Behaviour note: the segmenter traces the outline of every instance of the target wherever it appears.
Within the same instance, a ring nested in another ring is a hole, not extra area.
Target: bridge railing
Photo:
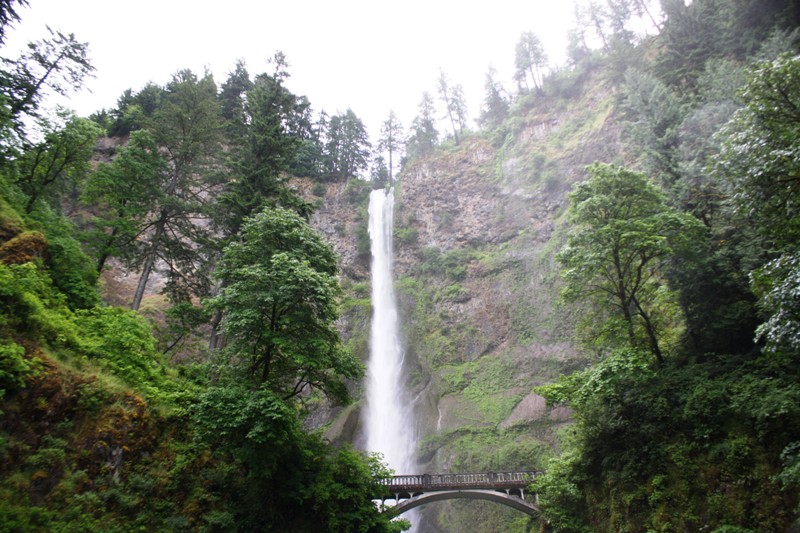
[[[519,471],[517,472],[498,472],[455,474],[434,474],[404,475],[394,476],[384,481],[384,485],[392,492],[403,491],[412,491],[439,490],[465,488],[490,488],[501,489],[524,488],[531,483],[540,472],[536,471]]]

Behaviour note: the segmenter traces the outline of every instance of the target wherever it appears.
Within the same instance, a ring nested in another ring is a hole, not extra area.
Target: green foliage
[[[632,119],[626,123],[624,133],[627,146],[644,160],[646,171],[657,177],[667,187],[671,187],[677,176],[676,152],[678,145],[678,128],[685,114],[681,100],[665,85],[650,74],[631,69],[625,73],[625,84],[623,90],[623,106]]]
[[[151,330],[146,321],[137,313],[118,307],[98,307],[77,312],[75,319],[80,326],[85,339],[84,348],[92,358],[98,361],[113,374],[123,379],[140,390],[151,391],[157,390],[164,382],[165,367],[157,350]]]
[[[31,365],[24,357],[25,349],[13,342],[5,343],[0,344],[0,401],[8,388],[16,388],[24,386],[26,376],[31,372]]]
[[[5,336],[22,335],[53,345],[76,349],[80,344],[77,329],[72,319],[72,312],[67,308],[64,296],[55,289],[49,277],[32,263],[27,263],[20,265],[0,265],[0,325]]]
[[[83,199],[87,204],[99,206],[99,213],[93,221],[95,227],[90,235],[97,258],[97,271],[102,270],[108,256],[114,256],[131,263],[140,250],[136,239],[150,224],[149,214],[165,201],[164,192],[159,181],[166,170],[167,163],[158,152],[158,147],[152,134],[144,129],[131,134],[127,145],[120,149],[112,163],[101,163],[89,177],[83,192]]]
[[[577,185],[570,195],[570,220],[574,226],[568,237],[567,245],[559,252],[558,259],[564,266],[563,276],[566,282],[564,296],[569,300],[588,299],[610,316],[622,319],[629,346],[647,346],[659,362],[663,360],[662,347],[681,330],[681,318],[674,297],[664,283],[669,261],[690,249],[697,235],[703,232],[696,219],[668,207],[662,193],[642,174],[618,167],[596,163],[589,168],[590,179]],[[604,325],[613,326],[615,321],[606,319]]]
[[[497,424],[504,420],[524,395],[520,394],[510,394],[508,390],[517,385],[523,385],[515,375],[515,365],[502,358],[484,357],[474,361],[468,362],[458,365],[446,365],[441,368],[442,379],[447,385],[447,392],[460,392],[465,400],[475,405],[482,419],[490,423]]]
[[[36,42],[28,43],[26,50],[17,60],[8,62],[13,66],[13,70],[2,69],[2,81],[0,85],[0,94],[3,100],[4,114],[3,127],[12,127],[17,137],[24,141],[25,133],[25,119],[39,117],[41,111],[39,107],[46,93],[53,92],[66,96],[71,92],[82,87],[84,79],[93,72],[94,68],[88,58],[88,44],[78,42],[73,34],[66,34],[48,29],[49,37]],[[10,136],[4,131],[3,137]]]
[[[582,487],[583,481],[580,477],[580,470],[579,455],[573,451],[569,451],[546,463],[544,474],[536,478],[532,487],[538,496],[541,518],[554,531],[566,533],[589,533],[593,529],[586,523],[585,518],[587,512],[587,499]]]
[[[359,377],[362,371],[360,364],[343,346],[334,325],[338,317],[337,301],[341,292],[336,278],[337,264],[333,251],[301,217],[285,209],[278,208],[264,210],[246,222],[243,228],[243,242],[233,243],[227,247],[217,275],[224,284],[221,294],[209,303],[225,313],[223,326],[230,339],[229,352],[245,366],[253,383],[265,383],[280,394],[289,397],[297,396],[307,387],[320,388],[333,399],[346,400],[349,393],[340,379]]]
[[[235,382],[227,382],[220,386],[213,386],[199,396],[192,409],[194,425],[198,439],[213,446],[218,451],[232,454],[235,459],[261,472],[271,473],[280,470],[280,456],[299,436],[294,410],[265,385],[255,390]]]
[[[393,234],[394,238],[399,244],[404,245],[413,245],[417,243],[418,237],[418,230],[413,227],[395,227]]]
[[[44,131],[44,139],[26,151],[18,161],[18,171],[15,183],[27,197],[24,208],[26,213],[31,213],[40,201],[46,200],[52,208],[59,210],[61,196],[78,186],[90,169],[89,161],[95,143],[102,130],[87,119],[78,118],[64,111],[56,124],[48,120],[41,120],[40,128]]]
[[[354,206],[359,206],[366,205],[372,187],[368,181],[358,178],[352,178],[347,181],[343,194],[350,204]]]
[[[458,248],[442,253],[438,247],[429,247],[420,250],[421,260],[419,267],[420,272],[424,274],[436,276],[441,276],[453,281],[462,281],[466,278],[467,270],[467,264],[472,260],[476,258],[476,252],[468,248]]]
[[[723,148],[715,167],[716,173],[732,185],[736,213],[740,216],[745,213],[752,222],[756,233],[763,239],[765,247],[771,250],[774,258],[751,274],[753,285],[761,299],[759,305],[766,320],[758,329],[757,334],[766,340],[768,349],[773,352],[794,351],[798,345],[798,310],[793,293],[797,278],[797,243],[800,236],[800,218],[795,215],[800,197],[797,193],[797,162],[800,145],[800,131],[797,126],[797,101],[800,96],[800,60],[785,54],[772,61],[758,63],[749,74],[748,83],[741,93],[746,104],[721,132]]]
[[[289,530],[296,531],[402,531],[404,524],[390,522],[391,514],[381,514],[371,501],[383,489],[379,483],[390,474],[376,457],[363,455],[348,449],[334,450],[314,434],[307,434],[302,431],[297,413],[290,405],[264,386],[256,390],[234,381],[219,383],[201,395],[193,408],[193,418],[199,440],[214,447],[218,452],[227,453],[246,468],[248,483],[253,492],[246,486],[238,487],[241,493],[229,495],[231,504],[228,516],[215,515],[215,520],[224,519],[231,526],[235,524],[244,529],[252,527],[269,531]],[[276,482],[280,484],[281,490],[274,490]]]
[[[47,238],[47,251],[45,255],[45,264],[55,287],[65,295],[67,303],[71,309],[88,309],[100,303],[100,297],[97,285],[98,273],[92,266],[90,258],[84,251],[78,238],[76,229],[71,221],[48,210],[39,210],[33,217],[42,228]]]
[[[733,526],[777,532],[786,516],[777,509],[783,496],[775,479],[792,478],[792,443],[797,440],[798,400],[794,377],[776,378],[768,363],[759,359],[723,365],[718,360],[684,366],[670,364],[653,369],[646,353],[619,353],[584,371],[560,380],[557,384],[536,388],[550,402],[566,402],[574,409],[576,421],[563,456],[550,466],[539,487],[543,515],[556,524],[570,516],[576,519],[562,530],[571,532],[577,523],[601,531],[676,528],[697,528],[701,523],[711,527]],[[743,487],[749,485],[761,487],[756,491]],[[745,485],[734,489],[732,483]],[[731,487],[721,493],[719,487]]]

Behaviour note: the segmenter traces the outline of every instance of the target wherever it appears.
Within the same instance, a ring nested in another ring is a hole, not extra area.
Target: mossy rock
[[[20,233],[0,246],[0,262],[7,264],[21,264],[33,261],[40,258],[44,258],[47,250],[47,239],[41,232],[34,231]]]
[[[6,202],[0,197],[0,244],[10,240],[20,234],[23,230],[24,224],[18,213]]]

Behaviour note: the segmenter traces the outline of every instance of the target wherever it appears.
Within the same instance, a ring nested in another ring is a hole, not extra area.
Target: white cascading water
[[[393,229],[393,191],[374,190],[370,195],[369,210],[369,232],[371,240],[372,264],[372,297],[373,313],[370,340],[370,355],[367,368],[368,377],[366,414],[364,418],[367,450],[383,454],[384,460],[396,474],[417,474],[414,461],[415,431],[412,410],[405,387],[403,368],[403,352],[399,337],[398,315],[393,283],[392,233]]]

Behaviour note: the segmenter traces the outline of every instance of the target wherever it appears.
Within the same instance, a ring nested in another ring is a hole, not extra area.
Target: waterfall
[[[405,387],[403,368],[404,353],[400,342],[398,316],[393,280],[392,234],[393,226],[393,191],[376,190],[371,193],[369,205],[369,232],[371,240],[372,264],[372,296],[373,314],[370,338],[370,354],[368,363],[367,402],[365,425],[367,450],[382,453],[388,466],[398,474],[411,474],[416,472],[414,461],[415,435],[411,405]]]

